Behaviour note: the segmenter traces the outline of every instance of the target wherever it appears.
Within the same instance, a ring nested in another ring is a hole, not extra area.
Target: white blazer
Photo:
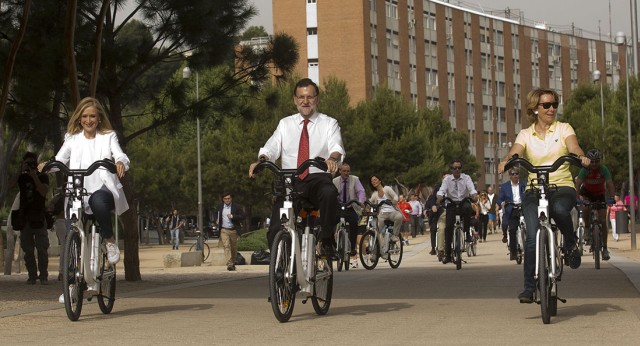
[[[55,156],[56,160],[63,162],[71,169],[86,169],[95,161],[103,159],[111,159],[115,162],[122,162],[125,166],[125,170],[128,170],[130,162],[127,155],[123,152],[120,146],[115,132],[105,133],[107,134],[96,133],[94,151],[92,154],[92,162],[82,162],[83,153],[84,149],[81,144],[84,138],[80,137],[85,135],[81,132],[73,135],[66,134],[64,143],[59,151]],[[116,213],[120,215],[130,208],[129,207],[121,184],[116,174],[111,173],[105,169],[98,169],[92,176],[98,174],[100,182],[99,186],[89,186],[85,185],[86,190],[91,193],[101,188],[103,183],[110,190],[114,198]],[[89,204],[85,202],[85,212],[92,214]]]

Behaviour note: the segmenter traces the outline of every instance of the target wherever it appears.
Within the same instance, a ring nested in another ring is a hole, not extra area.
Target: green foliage
[[[238,239],[238,251],[254,251],[260,249],[264,249],[269,251],[267,241],[267,229],[260,229],[255,231],[243,234]]]
[[[240,35],[239,39],[242,40],[251,40],[252,38],[265,37],[269,35],[263,26],[250,26]]]
[[[628,181],[627,113],[626,81],[622,80],[616,89],[611,90],[607,88],[603,89],[604,99],[604,126],[602,120],[600,94],[600,87],[591,85],[580,85],[573,91],[570,99],[566,101],[562,120],[570,123],[574,129],[580,145],[585,152],[595,147],[604,153],[604,163],[610,170],[613,176],[614,183],[618,187],[624,182]],[[632,129],[636,129],[640,123],[638,116],[640,109],[640,89],[640,84],[637,78],[630,78]],[[632,152],[636,153],[640,152],[640,139],[636,136],[632,136]],[[638,163],[634,162],[636,168]]]

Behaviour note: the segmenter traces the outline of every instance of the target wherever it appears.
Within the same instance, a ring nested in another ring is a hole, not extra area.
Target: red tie
[[[298,168],[305,160],[309,159],[309,137],[307,127],[309,120],[304,118],[304,123],[302,131],[300,138],[298,155],[297,164]],[[304,180],[308,173],[308,169],[298,176],[300,180]]]

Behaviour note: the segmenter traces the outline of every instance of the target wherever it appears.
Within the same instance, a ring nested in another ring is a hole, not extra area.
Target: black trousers
[[[24,257],[25,265],[28,271],[29,279],[48,279],[48,256],[49,240],[46,227],[36,228],[32,228],[29,221],[26,220],[24,229],[20,233],[20,238],[21,248],[24,253]],[[37,264],[35,256],[34,250],[37,250]],[[38,270],[40,274],[38,276]]]
[[[330,173],[314,173],[309,175],[302,181],[298,180],[294,182],[294,191],[300,193],[298,199],[294,205],[294,209],[296,213],[303,208],[306,203],[308,203],[320,211],[320,215],[319,223],[320,229],[318,240],[329,240],[334,241],[334,234],[336,225],[338,205],[338,191],[332,181]],[[272,215],[267,237],[270,250],[276,234],[281,228],[279,211],[283,204],[284,199],[280,197],[274,201],[272,209]]]
[[[451,252],[451,245],[453,238],[453,230],[455,222],[456,214],[456,210],[452,203],[447,207],[445,230],[445,253],[450,256]],[[471,204],[467,201],[462,204],[460,212],[463,225],[463,229],[465,238],[469,238],[469,233],[471,218],[473,211]]]

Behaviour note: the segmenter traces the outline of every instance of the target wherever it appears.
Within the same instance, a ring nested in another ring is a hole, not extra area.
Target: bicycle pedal
[[[556,297],[557,300],[563,303],[566,303],[567,300],[562,298]]]

